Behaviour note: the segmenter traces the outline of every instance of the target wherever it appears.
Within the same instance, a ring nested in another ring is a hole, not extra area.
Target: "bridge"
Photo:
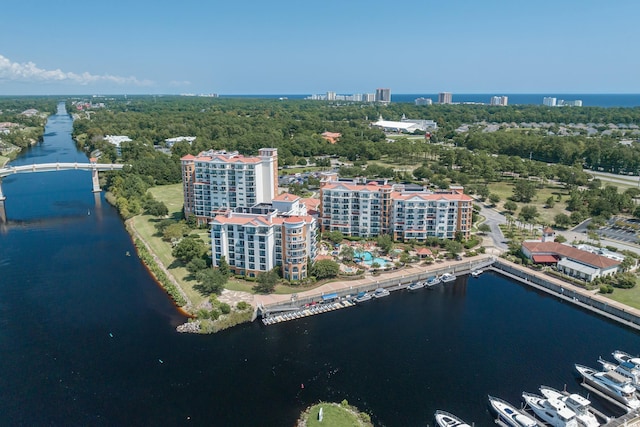
[[[11,166],[0,168],[0,203],[6,199],[2,192],[1,183],[1,179],[14,174],[18,174],[40,172],[48,172],[70,170],[86,170],[92,172],[93,192],[100,192],[98,172],[103,171],[123,170],[125,164],[103,164],[97,163],[93,157],[89,163],[47,163],[16,166]]]

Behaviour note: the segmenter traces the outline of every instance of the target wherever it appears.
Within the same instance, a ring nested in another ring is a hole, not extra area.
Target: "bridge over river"
[[[93,157],[89,163],[80,163],[76,162],[72,163],[47,163],[5,167],[0,169],[0,203],[7,198],[3,195],[1,184],[1,179],[14,174],[19,174],[39,172],[50,172],[70,170],[86,170],[92,172],[93,192],[100,192],[98,172],[103,171],[107,171],[120,170],[124,168],[125,164],[103,164],[97,163]]]

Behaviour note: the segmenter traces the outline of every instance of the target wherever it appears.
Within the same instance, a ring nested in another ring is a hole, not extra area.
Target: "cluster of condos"
[[[419,242],[431,237],[454,238],[458,232],[465,238],[469,238],[472,222],[472,198],[464,194],[460,186],[441,192],[430,191],[423,187],[408,187],[401,184],[353,179],[349,180],[339,179],[336,173],[323,173],[320,190],[320,208],[316,212],[317,200],[301,198],[288,193],[278,194],[278,173],[277,150],[271,147],[259,150],[258,156],[243,156],[237,152],[205,151],[196,156],[188,155],[181,158],[185,216],[195,216],[199,224],[211,225],[212,257],[213,265],[218,266],[223,256],[235,274],[252,277],[279,267],[285,279],[295,281],[308,278],[310,268],[317,256],[318,231],[339,231],[346,236],[367,237],[389,234],[399,241],[414,240]]]

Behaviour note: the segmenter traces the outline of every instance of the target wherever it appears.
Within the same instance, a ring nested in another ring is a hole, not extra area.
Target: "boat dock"
[[[591,384],[587,379],[583,379],[581,385],[590,392],[591,392],[597,395],[608,402],[615,405],[624,410],[628,412],[632,410],[622,403],[603,392],[599,389]],[[600,414],[603,415],[605,414]]]
[[[621,426],[630,427],[636,427],[640,426],[640,411],[636,410],[636,411],[631,412],[617,418],[612,419],[608,422],[602,425],[601,427],[617,427]]]
[[[264,325],[269,325],[302,318],[310,316],[353,306],[356,304],[347,299],[344,300],[327,304],[318,304],[306,307],[302,309],[268,316],[261,318]]]

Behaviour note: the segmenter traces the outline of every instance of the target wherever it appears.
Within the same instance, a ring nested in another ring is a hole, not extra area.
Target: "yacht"
[[[440,283],[441,283],[441,281],[440,277],[436,276],[430,278],[425,282],[425,286],[430,287],[434,286]]]
[[[564,402],[557,398],[547,398],[530,393],[523,392],[522,396],[525,402],[533,411],[536,416],[553,427],[577,427],[578,425],[576,418],[576,414],[566,406]]]
[[[496,412],[500,421],[511,427],[536,427],[537,423],[534,419],[505,401],[496,397],[488,396],[491,406]]]
[[[636,389],[640,390],[640,370],[635,364],[630,361],[622,362],[619,364],[612,363],[601,358],[597,361],[602,365],[605,371],[613,371],[618,373],[629,380]]]
[[[631,410],[640,408],[640,401],[635,395],[635,388],[631,383],[631,381],[614,371],[607,371],[599,372],[591,368],[582,365],[576,364],[575,367],[585,380],[602,392],[631,409]]]
[[[421,289],[425,287],[425,282],[419,281],[416,282],[409,285],[408,285],[407,289],[410,290],[416,290]]]
[[[617,350],[612,353],[612,354],[615,359],[620,363],[628,362],[634,364],[636,368],[636,369],[640,369],[640,359],[639,357],[635,357],[627,353],[622,351]]]
[[[355,302],[360,303],[370,300],[371,300],[372,297],[370,293],[366,292],[361,292],[356,296],[355,301]]]
[[[475,278],[478,278],[484,271],[481,269],[477,270],[473,270],[471,273],[471,276]]]
[[[470,427],[470,425],[454,415],[445,411],[437,410],[435,413],[435,418],[437,426],[442,427]]]
[[[452,274],[448,273],[444,273],[440,278],[443,283],[452,282],[456,280],[456,276]]]
[[[560,399],[570,409],[576,414],[576,419],[579,425],[583,427],[596,427],[601,426],[594,414],[589,409],[590,401],[579,394],[573,394],[567,395],[550,387],[544,385],[540,387],[541,394],[548,399]]]
[[[379,289],[376,289],[373,295],[374,298],[381,298],[389,295],[390,293],[387,289],[381,288],[377,288]]]

